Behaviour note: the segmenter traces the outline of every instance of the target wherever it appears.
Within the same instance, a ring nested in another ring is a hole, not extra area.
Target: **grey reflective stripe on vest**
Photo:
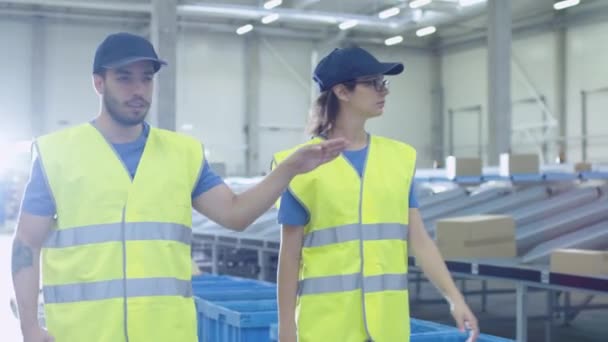
[[[304,279],[299,282],[299,295],[307,295],[329,293],[346,292],[361,289],[362,281],[360,274],[355,274],[321,277]],[[369,293],[385,291],[396,291],[408,289],[408,279],[407,272],[403,274],[387,274],[375,276],[369,276],[363,278],[365,293]]]
[[[122,223],[114,223],[110,224],[105,224],[55,230],[49,237],[45,243],[44,248],[62,248],[90,244],[117,241],[122,241],[123,237],[123,233],[121,227]],[[148,240],[152,240],[175,241],[190,245],[191,241],[192,232],[190,228],[183,225],[171,223],[147,222],[137,222],[131,223],[127,222],[125,225],[125,238],[127,241]]]
[[[332,228],[316,230],[304,236],[304,240],[303,247],[317,247],[356,240],[360,239],[359,235],[361,230],[363,234],[361,240],[389,240],[393,239],[402,240],[407,240],[408,226],[406,225],[394,223],[383,223],[379,224],[363,224],[361,229],[359,224],[346,225]]]
[[[121,279],[87,283],[45,286],[43,288],[44,299],[45,303],[53,304],[101,300],[117,298],[123,298],[125,282]],[[190,281],[176,279],[174,278],[146,278],[144,279],[127,279],[126,284],[127,288],[126,297],[140,297],[171,296],[192,297],[192,286]]]

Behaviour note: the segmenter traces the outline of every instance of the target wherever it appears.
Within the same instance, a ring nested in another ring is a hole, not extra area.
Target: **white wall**
[[[454,154],[464,156],[477,156],[479,140],[479,111],[461,111],[462,108],[481,106],[481,141],[482,155],[485,159],[488,140],[488,64],[487,47],[445,54],[443,60],[443,83],[445,91],[446,121],[446,137],[449,136],[449,128],[447,111],[451,109],[455,111],[454,118]],[[555,109],[557,105],[555,95],[556,88],[555,73],[555,42],[554,35],[549,33],[530,37],[523,39],[515,39],[512,44],[511,83],[512,113],[512,126],[515,130],[523,125],[542,123],[543,117],[542,105],[537,102],[522,102],[522,100],[531,100],[542,97],[546,98],[546,108],[556,117]],[[536,148],[531,141],[521,134],[514,133],[512,142],[514,152],[535,152]],[[541,133],[540,129],[533,133]]]
[[[31,136],[30,115],[31,102],[30,98],[31,74],[30,70],[31,50],[31,44],[27,43],[31,34],[31,27],[28,23],[8,20],[0,20],[0,46],[4,47],[2,51],[2,62],[0,66],[0,143],[21,139],[27,139]],[[3,34],[8,31],[11,34]]]
[[[454,127],[453,132],[454,154],[458,156],[477,156],[479,140],[478,134],[479,124],[479,111],[460,110],[466,108],[481,106],[482,136],[481,140],[485,143],[487,139],[487,49],[477,48],[470,50],[445,54],[442,59],[442,83],[444,90],[444,127],[446,155],[448,152],[448,145],[450,133],[448,110],[454,111]]]
[[[608,46],[602,43],[608,34],[608,23],[571,27],[567,31],[566,51],[567,89],[567,122],[566,122],[568,145],[567,157],[570,162],[580,161],[582,157],[580,137],[582,133],[581,126],[582,109],[581,92],[608,87],[605,62],[608,58]],[[546,105],[551,114],[558,120],[557,47],[557,34],[553,31],[524,38],[514,39],[512,47],[513,58],[512,69],[512,101],[516,101],[543,95],[546,99]],[[445,109],[481,104],[484,124],[484,144],[487,144],[487,49],[483,47],[459,51],[447,52],[443,57],[443,84],[445,91]],[[608,163],[608,116],[605,111],[608,106],[608,92],[589,94],[588,101],[588,134],[602,137],[589,139],[588,158],[593,162]],[[542,109],[538,103],[526,104],[513,104],[513,127],[538,122],[542,119]],[[455,144],[460,146],[472,144],[476,144],[476,125],[470,114],[468,119],[464,115],[456,124]],[[529,152],[538,151],[538,146],[530,145],[530,140],[514,133],[513,138],[513,150],[517,152]],[[552,162],[559,152],[556,140],[549,145],[547,162]],[[476,148],[460,148],[456,147],[457,154],[466,155],[475,154]],[[557,138],[560,130],[555,126],[550,137]],[[447,114],[446,117],[446,138],[447,136]]]
[[[568,135],[574,137],[581,135],[581,91],[587,91],[608,87],[608,68],[606,64],[608,60],[608,47],[605,42],[608,35],[608,23],[572,28],[567,35],[568,52],[567,59],[568,99],[567,103],[568,109],[568,121],[567,125]],[[588,101],[588,134],[592,136],[602,135],[606,138],[591,138],[589,142],[588,156],[589,160],[608,163],[608,92],[589,94]],[[581,156],[580,141],[570,141],[569,145],[570,159],[580,160]]]
[[[431,167],[433,158],[431,152],[433,138],[431,134],[431,126],[432,114],[431,110],[432,68],[432,59],[430,54],[393,47],[368,46],[367,48],[381,61],[404,63],[405,71],[397,76],[389,76],[390,84],[390,93],[388,97],[384,115],[369,122],[369,128],[370,132],[403,141],[415,147],[418,153],[417,167]]]
[[[307,122],[311,96],[311,57],[314,46],[313,42],[302,40],[291,40],[266,37],[261,37],[259,48],[260,57],[259,120],[261,126],[259,132],[259,156],[258,173],[268,171],[274,153],[301,143],[307,139],[305,129]],[[265,128],[266,127],[283,128],[278,130]]]
[[[208,159],[213,162],[225,162],[229,173],[242,173],[245,168],[245,137],[242,129],[245,121],[244,84],[244,70],[245,64],[242,38],[234,35],[222,34],[213,34],[191,31],[180,32],[178,43],[177,72],[177,129],[198,138],[205,145]],[[181,129],[184,124],[192,125],[192,129],[187,131]]]
[[[543,122],[543,105],[537,101],[528,101],[544,97],[546,102],[546,108],[552,117],[558,119],[556,93],[557,89],[556,76],[556,35],[552,33],[544,33],[514,40],[512,45],[511,82],[512,112],[512,126],[515,130],[527,125],[539,124]],[[447,52],[443,57],[443,76],[442,80],[445,91],[446,125],[446,137],[449,135],[447,110],[481,105],[482,127],[482,157],[486,157],[485,148],[488,142],[488,67],[487,50],[486,46],[463,51]],[[454,136],[455,154],[463,156],[478,156],[478,111],[457,111],[454,117]],[[536,152],[540,147],[522,133],[513,133],[512,138],[513,152]],[[540,128],[531,132],[532,136],[540,139],[542,130]],[[558,127],[554,126],[552,133],[558,134]],[[550,153],[557,153],[553,149]]]
[[[45,24],[46,54],[40,61],[45,64],[44,84],[46,91],[46,103],[44,107],[45,127],[46,132],[52,131],[91,120],[98,114],[99,100],[92,83],[92,67],[95,50],[100,42],[111,32],[129,30],[125,27],[110,27],[94,25],[51,23]]]

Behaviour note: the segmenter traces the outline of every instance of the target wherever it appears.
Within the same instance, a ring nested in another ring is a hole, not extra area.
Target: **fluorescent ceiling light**
[[[565,0],[563,1],[555,2],[553,6],[555,10],[560,10],[575,6],[580,4],[580,0]]]
[[[275,13],[262,17],[261,22],[264,24],[268,24],[273,22],[279,19],[279,14]]]
[[[238,35],[242,35],[247,33],[253,30],[253,25],[249,24],[242,26],[237,29],[236,32]]]
[[[271,9],[281,5],[282,4],[282,0],[271,0],[264,3],[264,8],[267,9]]]
[[[398,44],[402,42],[403,41],[403,37],[399,35],[400,36],[396,36],[386,39],[385,41],[385,45],[389,46]]]
[[[185,131],[189,131],[193,129],[194,128],[192,124],[186,123],[181,126],[181,129]]]
[[[339,25],[339,29],[342,30],[347,30],[354,27],[358,25],[358,21],[356,20],[348,20],[346,21],[345,21],[340,24]]]
[[[427,5],[431,3],[433,1],[431,0],[414,0],[409,3],[409,7],[413,9],[419,8]]]
[[[400,9],[397,7],[394,7],[387,9],[379,13],[378,16],[381,19],[386,19],[397,15],[400,13]]]
[[[436,27],[434,26],[429,26],[420,29],[416,31],[416,35],[419,37],[430,35],[436,32]]]
[[[479,3],[486,1],[484,0],[459,0],[459,4],[461,7],[465,7],[475,5]]]

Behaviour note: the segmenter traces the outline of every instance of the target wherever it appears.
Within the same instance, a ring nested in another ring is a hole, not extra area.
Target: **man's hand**
[[[463,299],[459,299],[454,302],[450,303],[450,307],[451,313],[453,317],[456,322],[458,329],[462,332],[470,331],[469,336],[468,342],[475,342],[477,339],[480,333],[477,319]]]
[[[304,146],[300,148],[284,161],[294,175],[308,172],[313,170],[319,166],[334,159],[345,149],[347,144],[346,139],[341,138],[324,141],[318,144]]]
[[[24,342],[55,342],[54,338],[44,329],[38,326],[33,326],[32,328],[24,329],[23,328]]]

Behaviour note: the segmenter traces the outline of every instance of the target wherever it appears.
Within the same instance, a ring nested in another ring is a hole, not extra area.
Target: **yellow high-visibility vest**
[[[289,185],[290,191],[309,213],[310,220],[304,228],[304,236],[299,273],[299,284],[296,313],[298,342],[336,341],[345,342],[361,342],[365,341],[384,342],[409,341],[408,252],[409,192],[415,169],[416,151],[409,145],[379,136],[370,136],[363,176],[342,156],[306,174],[296,176]],[[278,164],[294,152],[296,148],[275,154],[274,165]],[[319,137],[307,142],[311,144],[320,142]]]
[[[197,324],[191,284],[191,238],[192,210],[191,193],[198,179],[204,158],[201,144],[194,139],[168,131],[151,128],[136,174],[133,180],[112,146],[92,124],[85,124],[40,137],[35,144],[56,206],[56,226],[42,249],[42,277],[47,329],[60,342],[134,342],[197,341]]]

